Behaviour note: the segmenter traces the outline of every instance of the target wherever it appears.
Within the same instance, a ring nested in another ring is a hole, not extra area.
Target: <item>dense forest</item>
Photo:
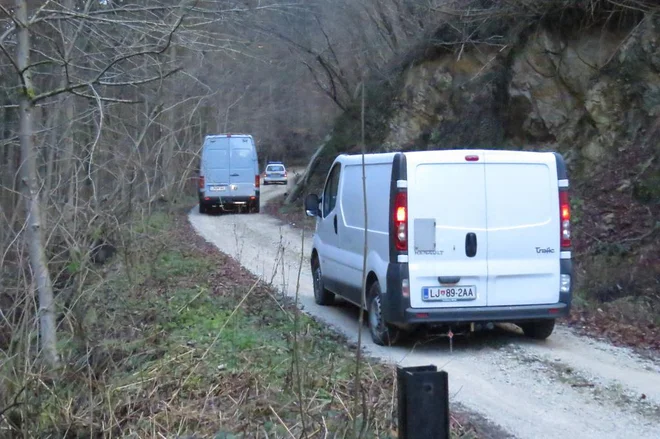
[[[133,280],[132,268],[150,257],[143,253],[148,240],[145,225],[155,213],[194,201],[200,146],[205,135],[225,132],[253,134],[262,160],[279,160],[304,167],[320,145],[324,147],[293,196],[318,187],[330,161],[337,153],[360,151],[360,85],[366,87],[366,137],[369,150],[489,147],[560,150],[566,154],[577,185],[574,209],[583,222],[578,251],[583,255],[581,287],[594,293],[586,298],[607,302],[629,296],[643,297],[657,318],[659,275],[658,251],[660,102],[660,31],[657,2],[650,0],[159,0],[0,0],[0,333],[0,373],[10,379],[0,379],[0,423],[4,407],[14,407],[30,374],[62,366],[62,342],[86,331],[86,311],[104,302],[94,295],[113,273]],[[591,45],[575,48],[584,36],[607,39],[607,57],[592,57]],[[574,64],[581,55],[590,70]],[[532,63],[517,62],[528,54]],[[636,304],[627,315],[639,313]]]

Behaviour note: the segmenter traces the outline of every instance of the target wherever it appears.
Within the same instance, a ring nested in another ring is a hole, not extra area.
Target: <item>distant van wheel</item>
[[[377,281],[371,285],[368,294],[369,328],[373,342],[378,345],[384,346],[395,345],[401,337],[401,330],[393,326],[389,325],[383,320],[382,311],[382,296],[380,287]]]
[[[525,335],[531,338],[539,340],[544,340],[548,338],[552,333],[554,329],[555,325],[555,319],[545,319],[532,322],[528,322],[519,324]]]
[[[208,213],[208,209],[207,206],[201,203],[199,205],[199,213],[202,214],[206,214]]]
[[[324,288],[322,273],[320,265],[317,259],[314,259],[312,264],[313,272],[313,281],[314,297],[316,304],[320,305],[325,306],[333,305],[335,300],[335,294]]]
[[[260,203],[258,198],[253,204],[252,204],[250,209],[251,213],[259,213],[260,211]]]

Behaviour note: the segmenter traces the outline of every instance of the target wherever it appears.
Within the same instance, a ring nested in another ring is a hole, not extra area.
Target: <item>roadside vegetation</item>
[[[104,278],[87,283],[72,316],[61,321],[59,347],[62,357],[62,369],[56,375],[32,366],[29,376],[22,372],[31,360],[20,351],[8,350],[1,355],[0,437],[219,437],[224,438],[353,437],[353,419],[357,416],[361,437],[396,438],[396,400],[395,369],[363,358],[360,382],[362,393],[358,413],[354,413],[355,351],[341,336],[299,311],[292,298],[283,297],[274,287],[258,280],[237,263],[195,234],[186,217],[190,206],[159,210],[136,225],[132,253],[120,256],[98,274]],[[455,437],[477,438],[476,431],[460,412],[453,416],[452,431]]]

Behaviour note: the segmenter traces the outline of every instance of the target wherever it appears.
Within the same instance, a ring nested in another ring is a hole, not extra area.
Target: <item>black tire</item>
[[[260,201],[258,197],[252,205],[251,209],[251,213],[256,213],[257,215],[260,211]]]
[[[552,333],[554,329],[555,325],[555,319],[545,319],[532,322],[528,322],[519,324],[525,335],[526,336],[538,340],[544,340],[548,338]]]
[[[206,205],[202,203],[199,203],[199,213],[202,214],[206,214],[208,213],[208,209]]]
[[[388,324],[383,320],[382,313],[382,295],[379,283],[376,280],[370,287],[368,293],[368,308],[369,314],[368,318],[369,324],[369,328],[373,342],[378,345],[383,346],[391,346],[396,344],[401,338],[402,333],[400,329]]]
[[[322,273],[320,265],[317,259],[314,259],[312,264],[313,278],[314,295],[315,303],[322,306],[329,306],[335,304],[335,294],[324,288]]]

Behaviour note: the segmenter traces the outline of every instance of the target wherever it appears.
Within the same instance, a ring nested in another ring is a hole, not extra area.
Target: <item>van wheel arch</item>
[[[315,303],[319,305],[326,306],[334,304],[335,300],[335,294],[325,288],[324,286],[320,262],[317,251],[313,249],[311,260],[311,267],[312,271],[314,295]]]
[[[367,293],[368,319],[370,334],[374,343],[381,346],[389,346],[397,344],[403,337],[403,330],[387,323],[382,316],[382,292],[377,278],[370,286]]]
[[[370,292],[373,285],[375,283],[379,282],[377,275],[372,271],[370,271],[367,276],[366,281],[364,294],[365,302],[364,304],[368,311],[370,296]]]

